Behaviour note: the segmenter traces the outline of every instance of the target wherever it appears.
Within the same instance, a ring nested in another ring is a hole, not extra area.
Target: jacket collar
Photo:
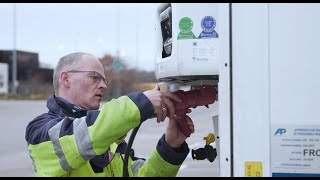
[[[48,109],[54,113],[60,116],[68,116],[76,118],[80,118],[81,117],[86,116],[87,110],[81,108],[71,103],[70,103],[66,100],[64,98],[53,95],[52,95],[48,97],[47,104]]]

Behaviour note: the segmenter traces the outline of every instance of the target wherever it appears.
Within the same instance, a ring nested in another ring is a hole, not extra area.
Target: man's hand
[[[177,148],[181,146],[183,144],[187,137],[180,131],[177,123],[174,117],[169,117],[169,122],[167,128],[166,127],[165,139],[169,146],[170,146],[173,148]],[[186,120],[189,125],[191,132],[194,133],[194,126],[193,122],[190,117],[186,115]],[[189,110],[188,108],[188,112],[191,112],[190,108]]]
[[[174,107],[174,103],[173,105],[172,100],[174,101],[181,102],[181,99],[179,98],[175,95],[171,93],[167,92],[161,92],[158,84],[155,85],[154,89],[143,92],[146,97],[150,100],[154,107],[156,115],[157,115],[157,122],[162,122],[165,120],[166,116],[170,117],[174,117],[175,110]]]

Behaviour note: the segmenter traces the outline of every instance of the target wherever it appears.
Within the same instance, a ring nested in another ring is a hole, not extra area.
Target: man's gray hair
[[[76,52],[64,56],[61,58],[60,59],[54,71],[53,78],[53,86],[55,94],[58,95],[59,85],[60,74],[64,71],[75,70],[80,66],[83,54],[84,55],[88,55],[92,56],[91,54],[80,52]]]

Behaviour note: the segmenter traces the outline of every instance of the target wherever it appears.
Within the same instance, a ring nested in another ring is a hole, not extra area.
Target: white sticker
[[[216,50],[215,45],[211,39],[211,41],[207,40],[203,40],[201,41],[193,42],[192,45],[192,56],[193,62],[206,62],[213,61],[213,60],[215,57],[216,56],[215,51]]]
[[[271,156],[272,176],[320,176],[320,126],[298,126],[286,125],[280,126],[278,125],[271,128]]]

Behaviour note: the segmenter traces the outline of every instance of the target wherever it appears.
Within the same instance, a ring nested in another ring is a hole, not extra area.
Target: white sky
[[[16,3],[16,49],[26,51],[34,52],[39,54],[39,60],[42,67],[47,67],[54,68],[60,57],[69,53],[77,51],[81,51],[91,53],[99,57],[106,53],[115,55],[118,48],[121,56],[123,56],[130,68],[134,67],[143,70],[153,71],[155,62],[154,53],[154,33],[156,8],[156,4],[150,3],[82,3]],[[11,50],[14,46],[14,22],[14,3],[0,3],[0,50]]]

